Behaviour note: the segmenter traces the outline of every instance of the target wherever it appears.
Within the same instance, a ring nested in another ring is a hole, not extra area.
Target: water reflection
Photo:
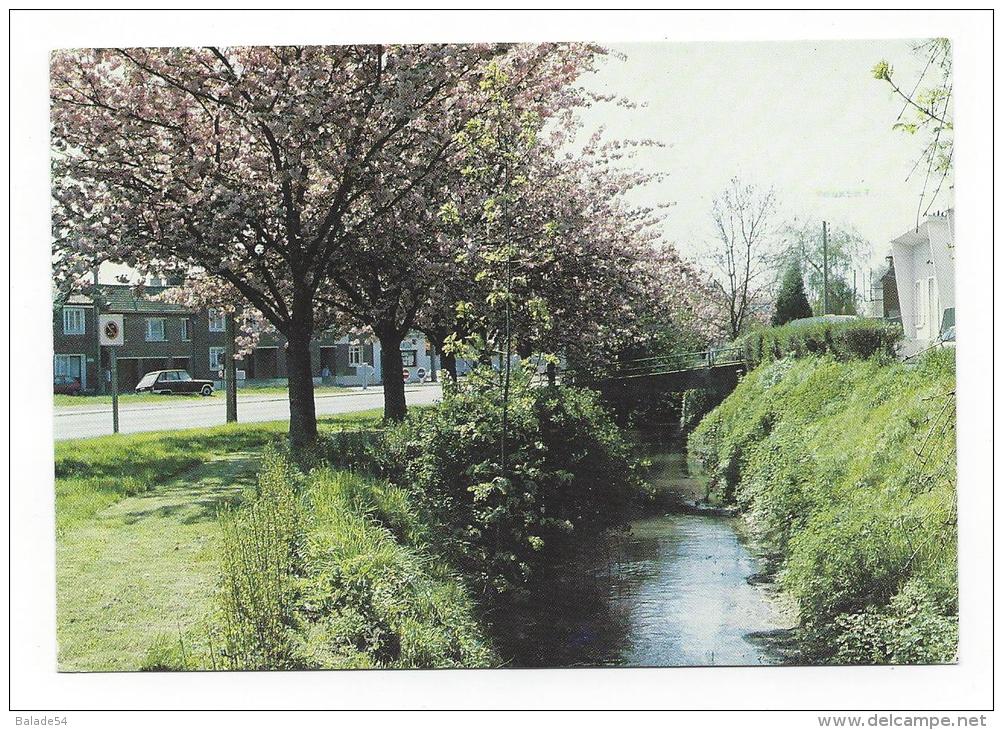
[[[556,561],[534,584],[529,604],[495,619],[498,648],[513,666],[667,666],[775,664],[782,659],[761,636],[773,636],[787,624],[762,586],[750,585],[745,579],[761,570],[761,566],[740,539],[731,518],[686,514],[662,514],[634,520],[627,533],[597,536]],[[653,476],[668,483],[694,479],[685,470],[685,459],[679,450],[657,462],[662,473]]]

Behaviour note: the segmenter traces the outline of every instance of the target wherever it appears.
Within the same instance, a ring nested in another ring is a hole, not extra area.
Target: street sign
[[[410,373],[409,369],[405,368],[402,370],[403,380],[407,381],[410,377]]]
[[[417,371],[416,375],[419,380],[424,381],[426,374],[426,370],[422,367],[420,367]]]
[[[99,318],[100,346],[122,346],[124,343],[124,327],[122,314],[101,314]]]

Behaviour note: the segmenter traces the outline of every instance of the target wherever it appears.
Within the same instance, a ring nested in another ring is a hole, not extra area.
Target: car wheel
[[[204,396],[211,396],[213,393],[213,388],[209,385],[204,385],[201,390],[201,394]]]

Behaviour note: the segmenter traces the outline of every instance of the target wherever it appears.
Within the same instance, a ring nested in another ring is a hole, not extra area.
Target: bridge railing
[[[635,377],[709,368],[722,365],[745,363],[743,348],[732,347],[680,353],[633,359],[621,361],[616,364],[610,377],[614,378]]]

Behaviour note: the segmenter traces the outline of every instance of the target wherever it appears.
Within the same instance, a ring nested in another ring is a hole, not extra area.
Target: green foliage
[[[793,320],[811,317],[812,311],[805,292],[803,279],[799,268],[792,263],[785,272],[777,298],[775,311],[771,322],[773,326],[783,325]]]
[[[846,280],[838,276],[831,276],[829,281],[828,296],[828,315],[858,315],[856,294]],[[816,311],[822,311],[825,303],[820,293],[814,304]]]
[[[508,435],[502,460],[502,390],[497,373],[485,368],[473,372],[462,385],[453,386],[436,410],[409,415],[406,421],[388,431],[383,449],[384,466],[395,482],[408,490],[435,539],[436,549],[471,581],[476,593],[490,598],[518,591],[559,542],[573,532],[615,525],[640,489],[641,481],[631,453],[619,430],[591,391],[565,387],[532,387],[527,373],[514,373],[508,410]]]
[[[736,346],[743,348],[747,362],[753,365],[790,356],[799,357],[828,354],[839,360],[864,359],[876,356],[890,358],[895,357],[895,348],[902,336],[901,327],[897,324],[874,319],[858,319],[838,320],[817,318],[813,320],[792,322],[781,326],[760,329],[751,332],[736,341]]]
[[[324,466],[304,475],[293,468],[285,458],[274,453],[266,458],[255,497],[224,520],[219,550],[223,566],[218,608],[208,655],[201,662],[218,669],[273,669],[471,667],[491,665],[493,658],[473,616],[473,605],[457,577],[427,552],[415,510],[403,489]]]
[[[954,653],[957,609],[955,411],[953,350],[931,352],[917,367],[877,360],[840,362],[829,357],[789,358],[763,364],[746,377],[732,395],[702,421],[690,437],[690,451],[708,470],[718,496],[738,503],[769,553],[782,586],[798,601],[802,641],[808,660],[847,662],[951,661]]]
[[[685,390],[682,395],[680,413],[680,424],[684,432],[688,431],[695,427],[708,412],[721,403],[725,395],[722,391],[708,388],[699,388]]]
[[[957,660],[958,622],[955,610],[942,606],[924,583],[911,579],[891,599],[888,606],[882,609],[869,607],[863,612],[855,614],[842,614],[837,620],[839,635],[836,652],[832,660],[837,663],[886,663],[898,664],[949,663]]]

